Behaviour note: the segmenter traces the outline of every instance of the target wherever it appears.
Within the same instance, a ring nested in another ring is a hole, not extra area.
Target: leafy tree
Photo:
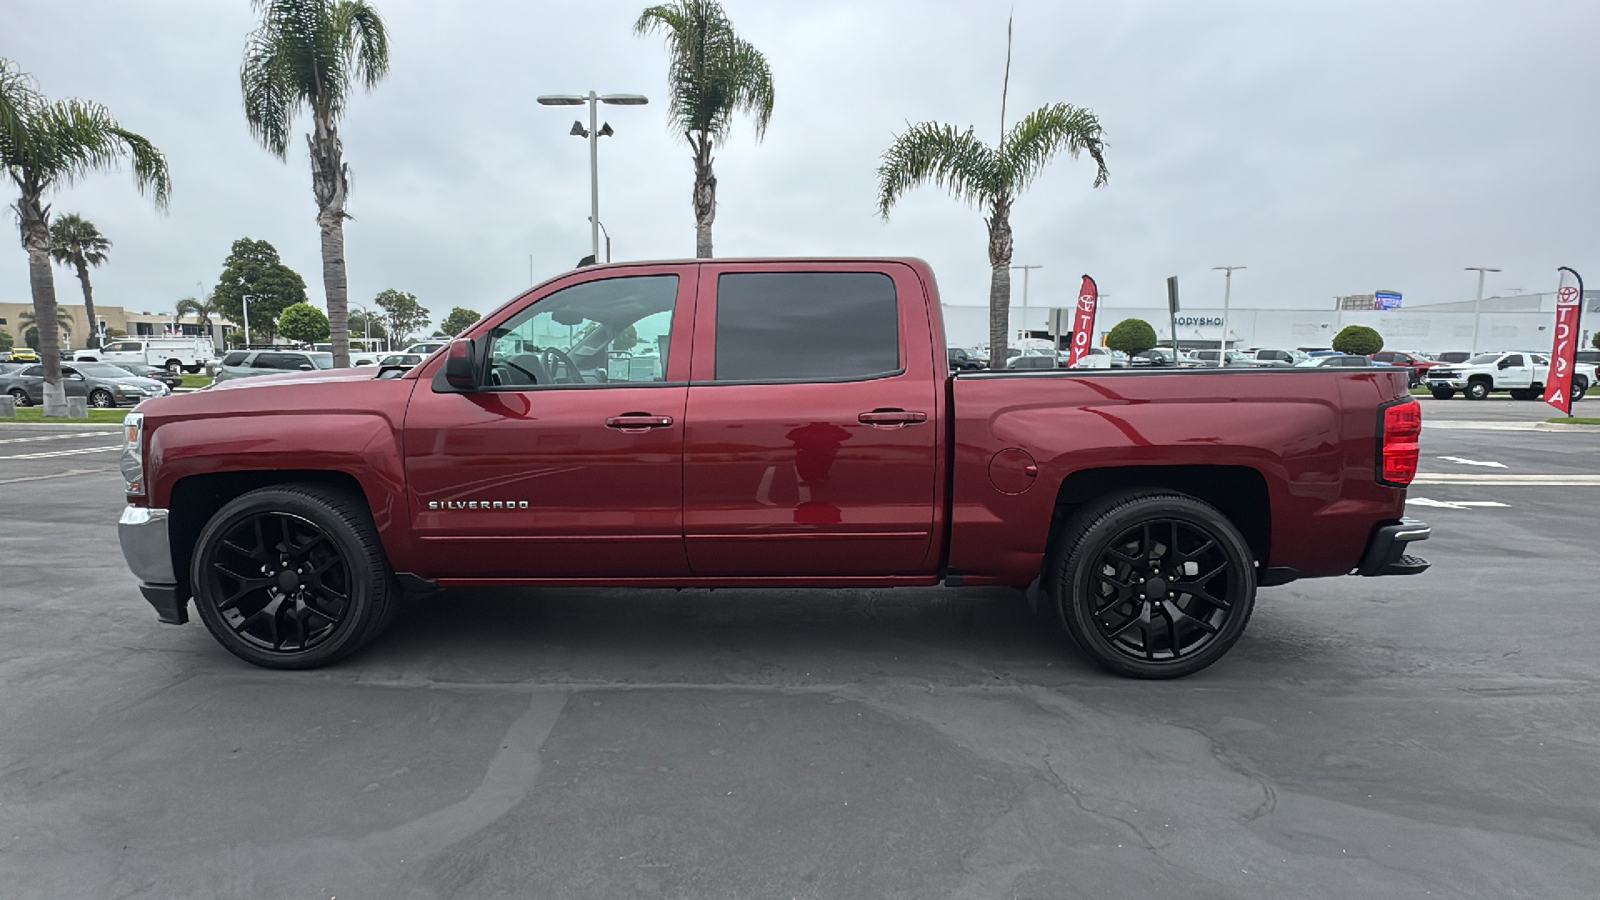
[[[1600,349],[1600,331],[1597,331],[1594,335],[1591,342],[1595,349]]]
[[[442,322],[439,330],[452,336],[457,335],[481,318],[481,314],[473,310],[457,306],[452,309]]]
[[[251,329],[271,335],[276,333],[279,316],[288,306],[307,301],[305,284],[300,275],[282,262],[277,251],[269,242],[253,240],[247,237],[235,241],[212,295],[214,303],[223,315],[242,326],[245,320],[245,305],[248,301],[248,316]]]
[[[122,127],[103,105],[75,99],[50,102],[40,93],[33,80],[8,61],[0,58],[0,168],[20,193],[15,208],[23,245],[29,257],[30,283],[44,373],[44,412],[48,417],[65,415],[65,394],[61,381],[58,311],[51,262],[50,210],[43,199],[56,188],[100,171],[114,170],[126,159],[138,190],[151,195],[158,209],[166,208],[171,188],[166,159],[146,138]]]
[[[15,345],[15,340],[11,334],[2,328],[0,328],[0,351],[9,351],[13,349]]]
[[[98,323],[94,310],[93,294],[88,267],[103,265],[113,243],[101,234],[93,223],[74,213],[68,213],[57,218],[50,226],[51,256],[59,264],[73,267],[81,284],[88,321],[90,326],[85,346],[89,348],[99,348]]]
[[[676,0],[644,9],[634,26],[635,35],[664,34],[669,55],[668,86],[669,95],[668,116],[673,130],[684,135],[693,152],[694,175],[693,202],[696,224],[696,256],[706,259],[712,256],[712,225],[715,217],[717,181],[713,168],[712,149],[726,142],[735,112],[748,112],[754,117],[756,136],[760,141],[769,122],[774,102],[772,76],[765,57],[735,32],[718,0]]]
[[[308,344],[327,340],[329,333],[328,317],[320,310],[306,302],[300,302],[285,308],[279,317],[278,330],[281,335],[293,341]]]
[[[1136,318],[1127,318],[1116,324],[1107,335],[1106,346],[1110,349],[1124,352],[1131,356],[1155,347],[1158,341],[1154,328],[1144,320]]]
[[[350,332],[357,333],[364,338],[384,338],[388,335],[388,331],[385,318],[382,314],[358,309],[350,314]]]
[[[348,298],[343,228],[349,189],[348,168],[343,160],[338,125],[355,87],[373,88],[389,69],[389,44],[383,20],[367,0],[253,0],[262,20],[248,39],[240,75],[245,112],[253,136],[266,150],[285,160],[295,116],[302,111],[311,113],[312,131],[307,137],[322,245],[323,275],[335,367],[349,367]]]
[[[1010,272],[1014,241],[1009,218],[1013,204],[1058,153],[1064,151],[1074,158],[1086,151],[1097,165],[1094,188],[1105,184],[1108,175],[1103,155],[1103,128],[1092,111],[1061,103],[1044,106],[1027,115],[1008,130],[1004,126],[1006,91],[1002,90],[1000,143],[993,148],[980,140],[971,126],[962,132],[947,124],[924,122],[908,127],[883,154],[879,168],[878,212],[886,219],[895,203],[912,188],[929,182],[947,189],[958,200],[976,205],[987,214],[988,254],[991,267],[990,306],[990,348],[995,359],[1003,359],[1009,336]],[[1009,80],[1009,24],[1006,84]]]
[[[389,333],[397,344],[402,344],[408,341],[412,333],[426,325],[430,317],[428,310],[420,304],[414,294],[393,289],[386,289],[375,296],[374,303],[385,311]]]
[[[123,329],[112,326],[107,326],[104,331],[106,339],[111,340],[119,339],[127,336],[127,332]]]
[[[1360,325],[1350,325],[1342,329],[1333,339],[1331,345],[1333,349],[1341,353],[1357,355],[1371,355],[1382,350],[1384,342],[1379,332],[1372,328]]]

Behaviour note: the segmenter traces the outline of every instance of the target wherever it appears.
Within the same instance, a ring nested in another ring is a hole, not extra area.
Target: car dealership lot
[[[121,562],[114,525],[120,506],[114,427],[0,426],[0,865],[8,897],[1074,897],[1591,897],[1600,843],[1600,658],[1593,650],[1600,433],[1532,431],[1548,406],[1500,399],[1424,401],[1423,466],[1410,511],[1435,527],[1419,551],[1435,568],[1418,578],[1316,580],[1263,590],[1250,630],[1229,657],[1189,680],[1148,684],[1109,677],[1060,638],[1037,629],[1016,597],[1003,590],[450,592],[410,607],[388,637],[341,666],[311,673],[271,673],[239,663],[194,625],[159,626]]]

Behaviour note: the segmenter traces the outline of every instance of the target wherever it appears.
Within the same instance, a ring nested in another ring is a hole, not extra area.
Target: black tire
[[[1509,393],[1512,399],[1523,401],[1535,399],[1535,395],[1532,389],[1511,389]]]
[[[1429,390],[1434,399],[1445,400],[1452,399],[1456,393],[1455,389],[1438,387],[1433,387]]]
[[[170,374],[177,375],[181,375],[182,371],[182,362],[176,359],[172,359],[165,362],[165,367]]]
[[[1579,377],[1574,377],[1570,391],[1570,397],[1571,401],[1575,402],[1583,399],[1590,385],[1586,378]]]
[[[182,373],[195,374],[201,372],[203,367],[199,365],[194,365],[190,366],[182,366]]]
[[[1043,585],[1062,625],[1082,649],[1106,669],[1126,677],[1149,679],[1178,678],[1200,671],[1224,656],[1242,635],[1253,609],[1256,586],[1253,554],[1234,524],[1213,506],[1187,495],[1165,492],[1135,492],[1112,496],[1077,513],[1061,528],[1048,560]],[[1131,628],[1138,625],[1139,642],[1132,641]],[[1176,581],[1173,575],[1192,577],[1194,581]]]
[[[1474,400],[1484,400],[1489,396],[1490,390],[1490,386],[1488,382],[1481,380],[1474,380],[1469,382],[1464,392],[1465,399]]]
[[[109,391],[102,389],[97,389],[89,394],[88,401],[89,405],[95,408],[104,409],[115,408],[117,404],[114,395]]]
[[[247,662],[274,669],[309,669],[331,664],[355,652],[376,637],[389,624],[399,592],[365,501],[357,495],[320,485],[292,484],[257,489],[228,502],[203,528],[192,555],[191,578],[197,612],[208,630],[226,649]]]
[[[16,407],[21,408],[31,406],[31,402],[25,390],[19,388],[15,388],[8,392],[15,402]]]

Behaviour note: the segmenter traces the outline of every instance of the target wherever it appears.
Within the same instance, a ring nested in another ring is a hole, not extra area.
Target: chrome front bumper
[[[119,541],[130,570],[140,582],[140,591],[156,610],[161,621],[172,624],[187,623],[187,597],[180,597],[173,566],[168,530],[169,510],[127,506],[123,512],[118,524]]]

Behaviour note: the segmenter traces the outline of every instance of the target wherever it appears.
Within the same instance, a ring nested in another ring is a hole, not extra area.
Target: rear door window
[[[725,273],[718,277],[716,306],[714,379],[719,382],[864,380],[896,374],[901,370],[897,302],[893,280],[884,273],[813,272],[805,273]]]
[[[269,369],[278,370],[284,368],[282,361],[282,354],[277,353],[263,352],[256,355],[251,364],[251,367],[257,369]]]
[[[250,354],[246,351],[237,351],[227,354],[223,359],[221,364],[225,366],[237,367],[243,364]]]

